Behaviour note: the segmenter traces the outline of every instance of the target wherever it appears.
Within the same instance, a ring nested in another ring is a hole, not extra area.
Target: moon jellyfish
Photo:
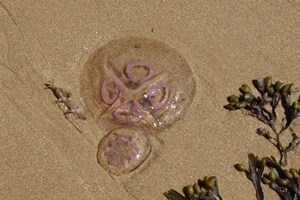
[[[131,128],[122,128],[120,129],[116,129],[107,134],[100,142],[99,144],[97,158],[98,158],[98,162],[103,168],[116,175],[121,175],[126,174],[132,171],[138,167],[146,160],[149,155],[151,151],[151,144],[149,141],[148,137],[141,132],[135,129]]]
[[[195,84],[192,72],[184,58],[172,48],[163,43],[148,39],[132,37],[131,38],[115,40],[95,50],[91,55],[85,65],[82,83],[82,92],[87,108],[102,129],[106,131],[110,131],[116,128],[125,127],[137,127],[152,133],[160,132],[169,127],[184,114],[186,109],[190,104],[193,98],[195,90]]]

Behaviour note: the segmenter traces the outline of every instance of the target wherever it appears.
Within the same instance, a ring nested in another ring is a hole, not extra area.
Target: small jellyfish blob
[[[141,165],[146,159],[149,155],[151,151],[151,144],[146,135],[139,131],[133,128],[119,128],[121,129],[116,129],[107,134],[105,137],[103,137],[99,144],[97,158],[98,158],[98,162],[103,168],[112,173],[119,176],[120,175],[126,174],[132,171]]]
[[[87,108],[92,114],[95,120],[99,122],[100,127],[108,131],[121,127],[138,127],[149,132],[159,132],[164,130],[169,127],[185,113],[186,108],[190,105],[194,95],[195,89],[195,83],[192,72],[184,58],[177,51],[163,43],[148,39],[142,38],[131,37],[112,41],[94,51],[85,64],[82,82],[82,95],[85,101]]]

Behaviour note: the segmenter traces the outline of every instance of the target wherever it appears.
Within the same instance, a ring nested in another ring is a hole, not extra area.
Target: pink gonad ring
[[[155,75],[155,71],[151,68],[153,68],[153,64],[151,61],[145,60],[136,60],[129,62],[125,67],[124,72],[125,76],[131,81],[133,82],[142,84],[150,79]],[[135,76],[132,71],[133,71],[134,68],[144,68],[143,72],[144,70],[147,73],[138,78],[136,77]]]

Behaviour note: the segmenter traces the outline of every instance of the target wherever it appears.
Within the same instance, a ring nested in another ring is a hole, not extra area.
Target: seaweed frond
[[[287,154],[300,144],[300,138],[293,130],[290,126],[295,119],[300,116],[300,97],[296,100],[292,102],[292,94],[298,91],[298,90],[293,83],[285,84],[279,81],[274,82],[273,84],[271,75],[264,78],[259,78],[252,81],[254,86],[260,95],[256,97],[252,92],[252,90],[249,85],[243,84],[239,89],[241,95],[232,95],[227,98],[229,103],[223,107],[231,111],[242,109],[247,111],[247,113],[270,127],[271,131],[261,127],[256,130],[257,134],[262,136],[275,146],[280,155],[279,163],[283,166],[287,166]],[[292,139],[288,145],[283,145],[281,137],[288,128],[292,135]],[[283,118],[278,120],[278,107],[282,107],[284,111],[284,115]],[[281,124],[278,129],[277,124]]]
[[[172,189],[164,193],[164,196],[169,200],[222,200],[222,197],[220,196],[218,186],[217,179],[214,175],[210,177],[204,177],[204,179],[203,180],[199,179],[197,183],[190,185],[184,187],[183,190],[184,195],[183,195],[176,191]]]

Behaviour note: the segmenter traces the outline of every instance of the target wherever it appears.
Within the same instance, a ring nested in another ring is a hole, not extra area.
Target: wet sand
[[[300,87],[299,55],[300,43],[300,3],[295,1],[270,2],[264,1],[241,3],[235,1],[184,3],[180,1],[157,1],[151,2],[129,1],[125,4],[121,1],[30,1],[1,1],[0,6],[0,92],[1,118],[0,133],[0,199],[75,199],[128,200],[135,199],[154,200],[167,199],[161,194],[171,188],[180,191],[183,186],[194,182],[199,178],[214,175],[218,177],[221,196],[227,200],[255,199],[255,191],[250,182],[232,167],[237,162],[247,162],[247,154],[251,152],[263,156],[273,155],[278,158],[277,152],[271,144],[256,134],[254,130],[263,125],[256,120],[239,112],[229,112],[223,109],[228,95],[238,93],[237,88],[255,78],[270,75],[275,79],[294,83]],[[61,111],[54,102],[55,98],[50,91],[44,89],[44,83],[52,81],[58,86],[70,91],[74,100],[80,101],[81,79],[83,68],[88,58],[96,49],[112,40],[128,36],[144,37],[165,43],[180,53],[186,60],[192,70],[196,84],[196,90],[193,101],[185,116],[168,130],[160,133],[159,138],[162,142],[155,150],[150,161],[143,166],[137,173],[122,177],[110,176],[97,162],[97,147],[100,140],[105,134],[91,117],[84,121],[69,117],[82,132],[78,132],[74,126],[66,120]],[[299,148],[289,154],[289,167],[300,167]],[[274,192],[265,187],[265,200],[279,199]],[[299,120],[295,122],[294,131],[300,132]]]

